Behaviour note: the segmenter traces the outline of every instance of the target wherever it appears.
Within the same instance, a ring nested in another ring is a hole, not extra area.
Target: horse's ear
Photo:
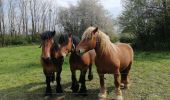
[[[55,29],[52,33],[52,35],[53,37],[56,33]]]
[[[94,34],[98,31],[98,27],[97,27],[91,32]]]
[[[69,33],[69,37],[72,37],[72,33]]]

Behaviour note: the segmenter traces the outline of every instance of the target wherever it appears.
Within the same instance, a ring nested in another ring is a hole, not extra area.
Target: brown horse
[[[57,45],[54,43],[54,39],[53,38],[55,35],[55,31],[51,32],[53,31],[48,31],[41,34],[42,45],[41,43],[42,50],[41,57],[41,63],[43,67],[43,71],[45,75],[46,79],[46,89],[45,96],[49,96],[52,95],[52,91],[51,89],[50,82],[54,81],[55,76],[55,72],[57,72],[56,77],[57,84],[56,89],[56,93],[61,93],[63,92],[62,89],[60,82],[61,80],[60,73],[61,75],[63,61],[64,61],[63,57],[58,57],[57,58],[56,53],[58,49]]]
[[[104,74],[113,74],[114,76],[114,82],[116,89],[116,99],[122,100],[123,98],[122,93],[120,87],[121,83],[124,84],[124,85],[126,89],[129,83],[129,73],[133,59],[133,51],[130,45],[123,43],[113,44],[110,40],[109,36],[108,36],[97,28],[93,27],[88,27],[83,34],[82,39],[78,45],[76,49],[77,53],[80,54],[86,53],[86,52],[90,50],[95,49],[96,53],[96,57],[95,62],[97,69],[98,74],[100,79],[100,87],[101,85],[99,96],[101,98],[106,98],[106,90],[104,80]],[[120,77],[121,75],[121,79],[120,81]]]
[[[79,42],[80,41],[78,37],[74,36],[73,37],[70,33],[69,35],[65,34],[66,35],[62,35],[59,39],[59,44],[60,44],[58,52],[58,57],[59,55],[61,56],[65,56],[70,52],[71,52],[70,59],[69,59],[71,74],[72,72],[71,80],[72,78],[72,84],[71,88],[74,93],[77,93],[78,91],[79,90],[79,93],[83,95],[87,95],[87,91],[85,83],[85,76],[88,69],[89,69],[89,72],[88,79],[91,80],[93,79],[93,75],[91,69],[92,71],[92,65],[94,61],[94,59],[96,55],[94,50],[91,50],[87,52],[81,56],[77,55],[76,50],[75,52],[76,48],[76,47]],[[76,78],[76,70],[80,70],[81,72],[79,81],[81,84],[81,86],[80,91],[79,89],[79,85]]]

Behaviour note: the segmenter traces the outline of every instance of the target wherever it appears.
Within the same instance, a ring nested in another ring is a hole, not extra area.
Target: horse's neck
[[[117,48],[115,44],[111,43],[110,44],[110,48],[105,48],[107,49],[103,51],[102,48],[98,47],[99,48],[95,48],[96,56],[100,58],[105,57],[103,56],[111,55],[117,52]]]

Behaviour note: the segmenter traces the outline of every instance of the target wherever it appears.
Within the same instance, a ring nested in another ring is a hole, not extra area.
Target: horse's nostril
[[[80,50],[78,48],[76,51],[77,54],[80,54]]]
[[[78,53],[80,53],[80,50],[78,50]]]
[[[46,57],[48,58],[42,58],[43,62],[46,64],[52,63],[51,62],[51,57]]]
[[[51,57],[46,58],[49,60],[51,60]]]

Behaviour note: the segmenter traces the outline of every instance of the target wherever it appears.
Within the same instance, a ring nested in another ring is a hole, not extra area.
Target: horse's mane
[[[99,48],[101,49],[102,53],[107,52],[112,52],[110,51],[114,49],[115,51],[116,50],[115,46],[111,46],[113,45],[111,41],[110,40],[109,36],[100,30],[98,30],[95,34],[97,38],[97,41],[101,43],[100,44]],[[92,31],[96,28],[94,27],[91,27],[87,28],[83,34],[82,39],[83,40],[88,38],[92,38],[92,33],[93,35]],[[113,49],[111,49],[112,47]]]
[[[80,41],[80,39],[78,36],[74,36],[73,34],[73,43],[76,47],[79,43]]]
[[[60,35],[58,43],[61,44],[67,44],[69,41],[69,35],[67,34],[61,34],[61,37]],[[73,43],[76,47],[80,41],[79,37],[78,37],[74,35],[72,37]]]
[[[55,35],[55,31],[46,31],[41,34],[41,38],[42,40],[46,40],[50,38],[53,38]]]

